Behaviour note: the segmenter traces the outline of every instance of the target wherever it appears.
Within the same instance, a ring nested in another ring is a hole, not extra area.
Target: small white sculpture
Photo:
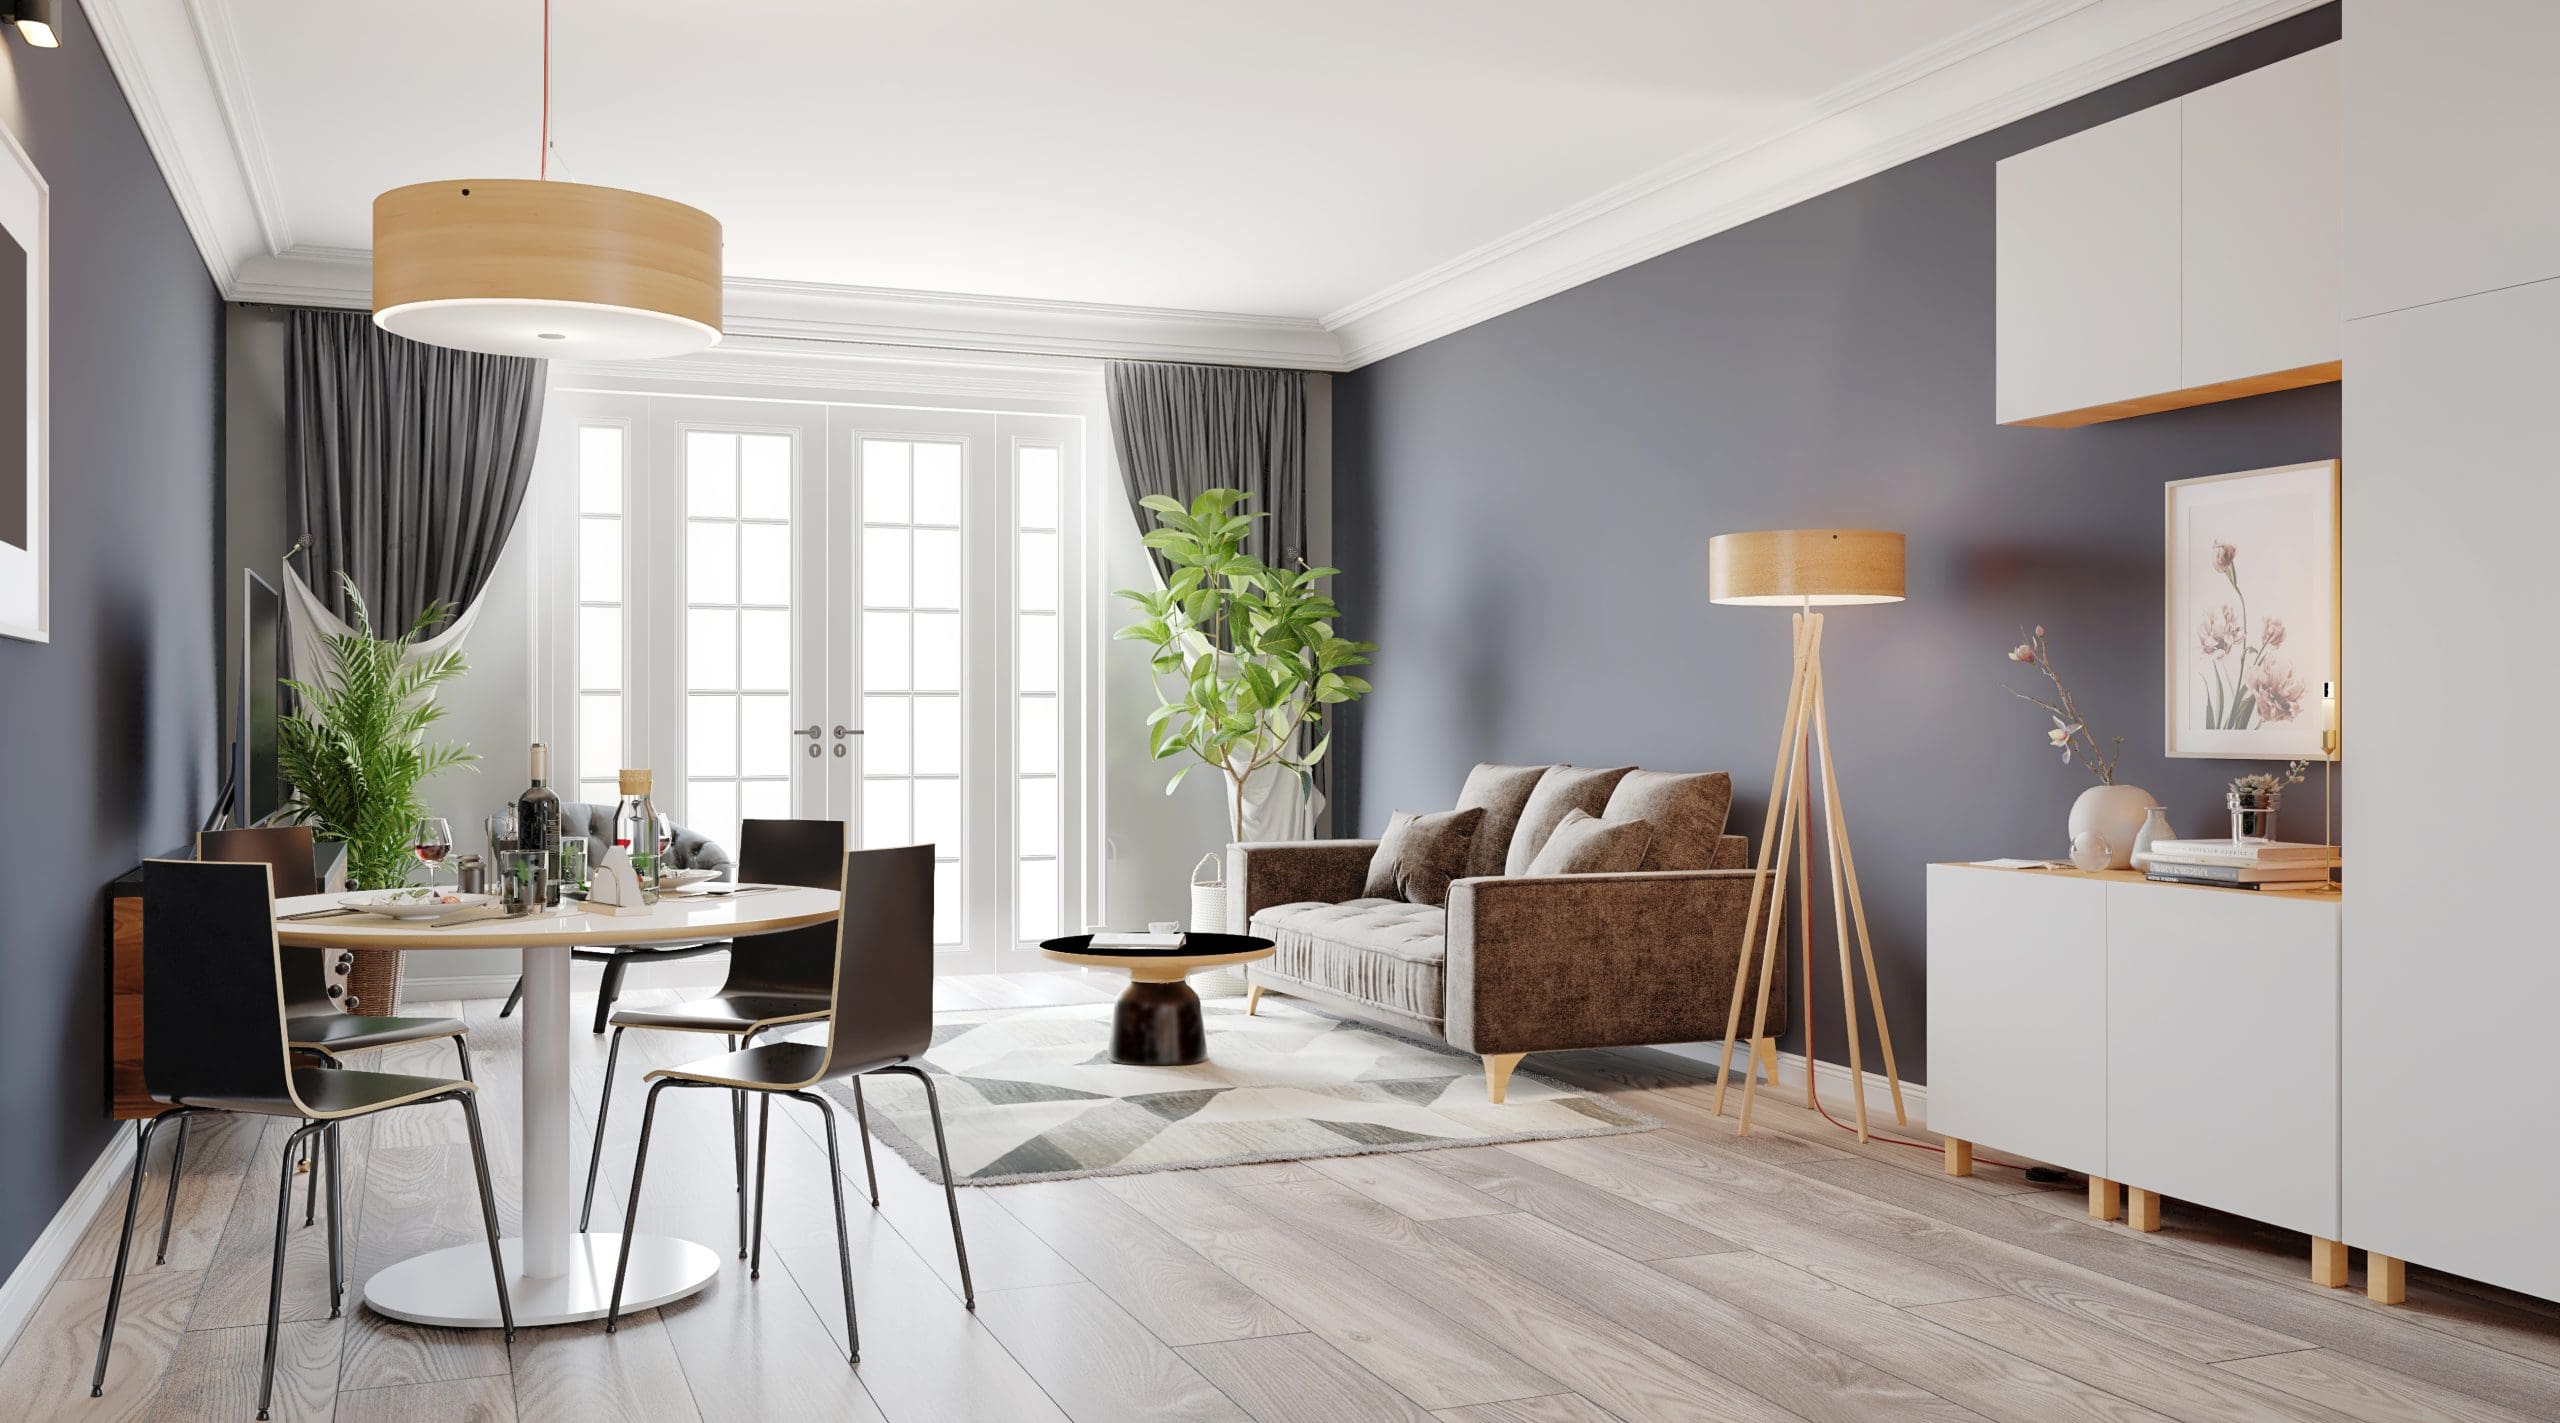
[[[615,846],[591,868],[586,912],[613,915],[646,913],[650,907],[627,846]]]
[[[2093,872],[2109,868],[2112,858],[2112,850],[2106,838],[2094,831],[2083,831],[2074,838],[2071,845],[2071,860],[2076,867],[2084,871]]]

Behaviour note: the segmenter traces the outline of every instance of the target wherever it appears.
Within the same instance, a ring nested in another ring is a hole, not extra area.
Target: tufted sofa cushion
[[[1253,933],[1273,940],[1277,950],[1267,965],[1275,974],[1410,1018],[1438,1024],[1445,1014],[1446,909],[1382,898],[1362,898],[1335,904],[1304,902],[1272,906],[1252,916]]]

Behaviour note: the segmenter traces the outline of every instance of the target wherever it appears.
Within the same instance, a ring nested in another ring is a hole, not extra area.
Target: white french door
[[[569,649],[548,642],[550,724],[580,799],[608,799],[620,765],[652,767],[660,806],[678,821],[734,849],[741,820],[782,815],[844,819],[854,846],[933,844],[937,864],[935,936],[944,971],[993,971],[1019,962],[1023,948],[1085,921],[1084,665],[1093,654],[1081,490],[1086,422],[1079,417],[796,402],[570,393],[560,418],[577,467],[544,508],[574,529],[567,566],[549,580]]]

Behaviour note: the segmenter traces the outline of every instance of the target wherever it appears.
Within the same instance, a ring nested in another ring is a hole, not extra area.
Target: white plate
[[[721,871],[709,869],[686,869],[664,872],[659,879],[660,888],[692,886],[718,879]]]
[[[496,903],[498,896],[488,894],[465,894],[423,889],[365,891],[344,896],[337,901],[342,907],[403,921],[433,920],[461,910]]]

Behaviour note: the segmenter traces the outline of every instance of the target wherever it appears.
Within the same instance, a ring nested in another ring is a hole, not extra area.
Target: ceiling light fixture
[[[7,9],[7,20],[14,24],[26,42],[35,47],[58,48],[60,44],[57,16],[60,0],[16,0]]]
[[[545,0],[543,22],[542,158],[537,179],[448,180],[394,188],[375,198],[373,230],[374,322],[384,330],[425,343],[494,354],[597,360],[653,359],[695,352],[718,343],[722,318],[721,228],[715,217],[682,203],[634,191],[549,180],[550,4]]]

